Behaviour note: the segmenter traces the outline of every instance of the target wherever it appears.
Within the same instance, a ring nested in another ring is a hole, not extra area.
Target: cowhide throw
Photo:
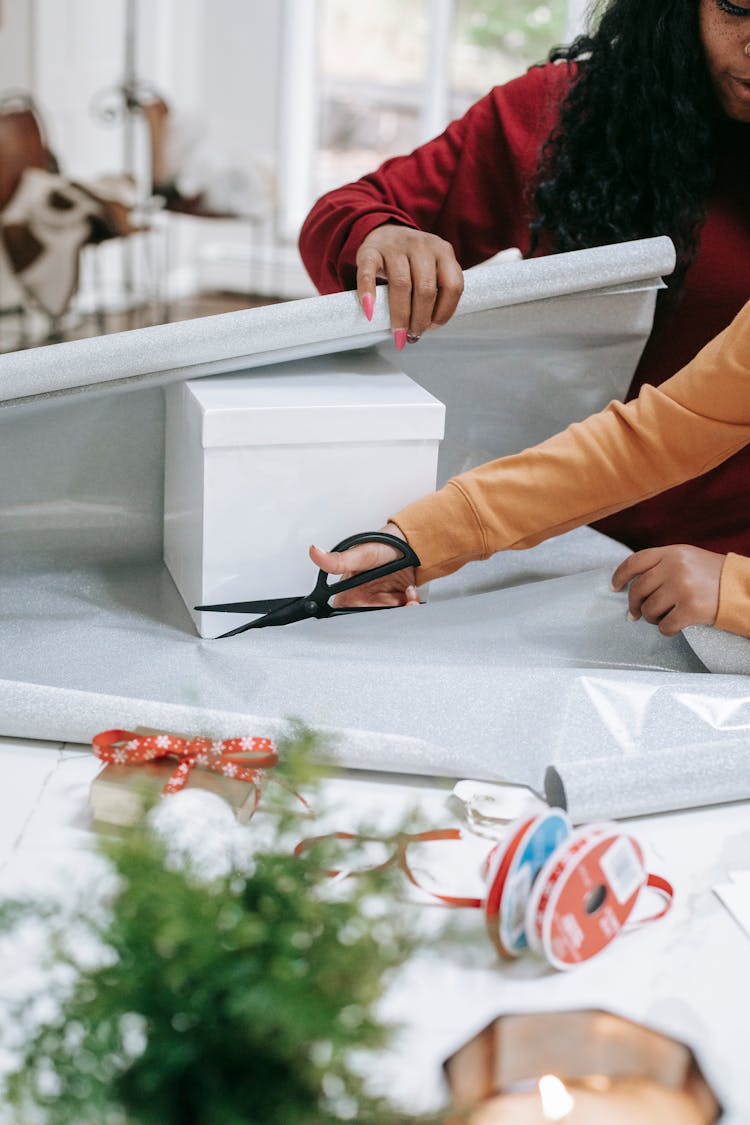
[[[80,251],[83,245],[129,234],[141,228],[131,225],[129,204],[114,196],[115,189],[110,183],[109,190],[113,193],[108,199],[98,192],[95,184],[89,187],[38,168],[26,168],[14,196],[0,215],[0,301],[6,306],[10,303],[27,303],[19,295],[25,295],[50,316],[59,317],[65,312],[78,284]]]

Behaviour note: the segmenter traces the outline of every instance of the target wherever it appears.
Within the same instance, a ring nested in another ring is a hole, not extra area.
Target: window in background
[[[382,0],[376,5],[353,5],[350,0],[320,0],[318,27],[320,118],[319,140],[314,162],[314,196],[372,170],[390,156],[408,151],[435,134],[493,86],[507,81],[545,57],[551,46],[565,41],[570,0],[397,0]]]
[[[566,42],[569,10],[568,0],[471,0],[454,0],[454,25],[452,38],[451,107],[453,116],[460,114],[494,85],[502,84],[522,73],[530,66],[545,59],[551,47]]]
[[[428,62],[430,0],[382,0],[376,5],[351,4],[351,0],[321,0],[319,13],[320,135],[316,163],[316,194],[369,172],[391,154],[409,151],[419,143],[419,123],[422,91]]]

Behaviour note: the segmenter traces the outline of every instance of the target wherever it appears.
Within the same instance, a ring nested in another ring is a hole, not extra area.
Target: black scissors
[[[413,549],[402,539],[384,532],[366,532],[353,535],[343,540],[334,547],[333,551],[344,551],[356,545],[369,542],[382,543],[394,547],[399,553],[400,557],[390,562],[328,585],[328,572],[320,569],[314,590],[304,596],[196,606],[195,610],[235,613],[264,614],[260,618],[240,626],[221,635],[219,639],[239,634],[247,630],[288,624],[309,618],[324,618],[351,613],[366,612],[388,608],[383,606],[359,607],[337,609],[329,606],[329,600],[338,593],[354,588],[411,566],[418,568],[420,561]]]

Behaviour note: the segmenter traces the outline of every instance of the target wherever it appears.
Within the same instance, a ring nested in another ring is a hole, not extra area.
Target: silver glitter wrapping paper
[[[157,326],[0,356],[0,402],[7,403],[100,385],[117,386],[153,385],[306,356],[372,345],[389,338],[388,302],[381,290],[372,322],[366,321],[354,293],[334,294],[179,323]],[[495,264],[468,271],[458,316],[560,296],[655,281],[674,269],[675,253],[670,239],[663,237],[528,261]]]
[[[695,807],[697,793],[703,805],[750,799],[750,739],[729,736],[722,739],[711,739],[696,745],[677,745],[644,755],[636,754],[615,759],[603,758],[580,762],[562,762],[548,768],[545,777],[545,794],[549,802],[566,808],[575,823],[607,818],[629,817]]]
[[[136,698],[5,680],[0,680],[0,715],[5,736],[60,741],[60,730],[66,731],[64,740],[84,744],[90,742],[95,734],[105,729],[132,729],[138,726],[160,728],[195,736],[208,735],[217,739],[247,734],[279,739],[289,732],[288,722],[279,718]],[[379,769],[382,749],[382,735],[373,732],[350,729],[329,729],[319,725],[318,730],[324,738],[325,758],[335,764],[344,764],[355,755],[360,769]],[[436,749],[422,744],[417,740],[399,736],[390,736],[389,743],[391,762],[406,760],[416,755],[427,761]]]
[[[0,356],[0,398],[11,393],[25,370],[29,389],[57,385],[66,373],[81,380],[94,378],[93,356],[107,378],[149,360],[153,370],[126,393],[116,393],[119,381],[90,386],[84,392],[9,399],[0,414],[0,567],[40,570],[127,560],[162,559],[162,524],[164,402],[161,387],[147,385],[162,378],[162,364],[175,361],[183,334],[212,336],[221,327],[249,351],[252,336],[258,351],[253,360],[288,357],[282,348],[271,349],[268,341],[295,340],[297,349],[316,355],[340,329],[349,333],[355,320],[362,330],[355,343],[369,343],[367,320],[355,306],[350,310],[351,324],[338,315],[340,300],[355,301],[351,293],[190,322]],[[658,280],[614,284],[620,269],[626,278],[668,264],[669,241],[656,239],[614,248],[612,256],[586,251],[582,273],[579,253],[479,269],[469,273],[462,314],[398,354],[391,343],[380,345],[391,364],[402,368],[447,406],[446,436],[440,448],[439,483],[473,464],[523,448],[624,394],[650,329]],[[605,279],[610,286],[558,295],[561,290]],[[260,327],[238,333],[233,317],[256,318]],[[142,356],[142,331],[155,332],[154,351]],[[465,311],[489,301],[495,286],[496,307]],[[532,291],[538,299],[502,305]],[[379,316],[385,316],[386,295],[378,296]],[[194,363],[180,373],[195,375]]]
[[[683,633],[696,654],[711,672],[726,674],[750,674],[750,639],[707,626],[690,626]]]
[[[626,550],[586,528],[525,553],[501,555],[433,585],[430,604],[415,610],[306,622],[217,642],[200,640],[161,561],[162,382],[386,341],[385,294],[369,326],[350,293],[0,357],[0,388],[8,409],[0,412],[0,734],[87,742],[101,728],[144,724],[225,734],[248,729],[276,735],[286,717],[298,716],[336,736],[333,754],[344,765],[368,769],[514,780],[541,790],[548,765],[580,764],[606,816],[641,810],[654,786],[651,761],[674,762],[676,806],[682,807],[683,770],[669,755],[682,744],[701,748],[719,764],[717,750],[750,726],[750,699],[743,677],[709,676],[685,638],[666,639],[646,623],[627,623],[624,598],[610,592],[607,577]],[[528,444],[624,392],[649,330],[659,273],[672,269],[672,244],[658,240],[470,271],[460,316],[396,357],[391,344],[380,346],[448,406],[449,425],[441,456],[441,476]],[[725,781],[707,770],[694,775],[690,803],[713,801]],[[625,807],[609,766],[638,762]],[[669,807],[670,781],[660,773],[658,783]]]
[[[158,565],[97,567],[7,579],[0,594],[4,643],[0,648],[0,699],[3,733],[86,741],[100,728],[125,723],[207,730],[207,723],[219,734],[249,727],[274,734],[279,718],[298,716],[337,735],[334,757],[346,766],[432,775],[502,778],[542,788],[546,766],[577,761],[598,797],[600,815],[634,814],[653,798],[655,761],[676,746],[702,744],[707,759],[721,763],[715,752],[750,726],[750,692],[743,677],[709,676],[683,638],[666,639],[651,625],[627,622],[625,598],[609,591],[608,577],[624,549],[587,528],[525,552],[503,555],[433,585],[431,602],[419,609],[305,622],[291,628],[260,631],[221,641],[203,641],[194,635],[185,609],[166,572]],[[714,801],[727,785],[708,768],[693,777],[691,804]],[[624,762],[636,763],[624,806],[622,787],[611,772]],[[672,764],[681,808],[685,774],[679,755],[661,760]],[[659,773],[659,802],[671,808],[669,780]],[[584,559],[602,564],[590,572],[579,569]]]

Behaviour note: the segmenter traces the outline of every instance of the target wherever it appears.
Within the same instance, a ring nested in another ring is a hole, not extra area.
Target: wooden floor
[[[159,309],[150,306],[123,312],[107,312],[103,318],[88,316],[82,318],[80,324],[71,327],[65,339],[78,339],[105,333],[118,332],[155,323],[173,322],[230,312],[279,302],[274,298],[219,292],[197,294],[177,300],[171,303],[164,316]]]
[[[159,323],[180,321],[225,313],[265,305],[278,303],[279,299],[251,294],[245,295],[221,292],[207,292],[173,301],[166,309],[155,303],[145,304],[128,311],[108,311],[100,315],[75,313],[68,315],[59,335],[47,336],[47,322],[38,317],[31,321],[27,329],[28,337],[26,343],[20,335],[20,321],[12,315],[0,320],[0,352],[65,340],[74,340],[129,330]]]

